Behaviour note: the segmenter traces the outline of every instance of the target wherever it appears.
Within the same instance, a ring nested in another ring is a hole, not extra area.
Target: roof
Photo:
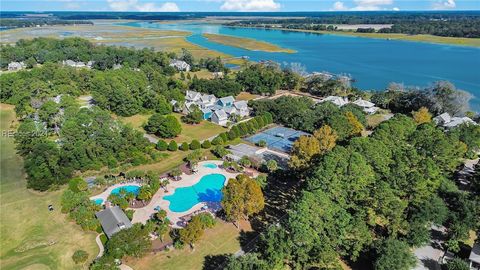
[[[99,220],[104,231],[108,238],[111,238],[112,235],[118,232],[123,229],[133,227],[130,221],[123,211],[118,206],[114,206],[98,212],[97,211],[96,216]]]
[[[248,108],[248,103],[245,101],[238,101],[234,103],[235,108],[239,109]]]
[[[237,109],[234,107],[225,107],[227,108],[223,109],[227,114],[232,114],[237,112]]]
[[[227,119],[228,117],[227,113],[222,109],[223,110],[217,110],[213,113],[219,118],[217,119]]]
[[[342,106],[347,104],[348,103],[348,99],[347,98],[343,98],[338,96],[328,96],[328,97],[321,100],[321,102],[325,102],[328,101],[333,103],[338,106]]]
[[[205,114],[210,113],[213,111],[211,109],[207,108],[202,108],[201,111]]]
[[[359,99],[353,102],[352,103],[356,105],[361,107],[366,108],[374,107],[375,105],[375,104],[369,101],[363,100],[364,99]]]
[[[480,243],[475,243],[471,251],[469,258],[470,261],[480,264]]]
[[[433,118],[433,119],[437,124],[440,123],[446,123],[451,121],[451,115],[450,117],[449,113],[444,113],[442,114],[441,114]]]
[[[465,123],[472,124],[476,125],[476,124],[473,120],[468,117],[452,117],[450,121],[444,124],[444,127],[455,127]]]
[[[187,90],[186,93],[186,99],[189,100],[196,100],[200,98],[201,98],[201,94],[200,93],[195,91]]]
[[[210,95],[204,94],[206,95],[202,95],[201,98],[202,101],[213,101],[211,100],[215,101],[216,99],[215,95]]]
[[[219,100],[222,104],[231,103],[233,104],[235,100],[232,96],[229,96],[221,98]]]

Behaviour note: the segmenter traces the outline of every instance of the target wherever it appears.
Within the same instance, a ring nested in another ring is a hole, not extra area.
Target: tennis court
[[[247,138],[246,137],[246,141],[256,144],[260,141],[264,140],[267,144],[267,147],[276,150],[283,152],[290,152],[294,142],[302,135],[311,135],[307,133],[284,127],[275,127],[268,129]]]

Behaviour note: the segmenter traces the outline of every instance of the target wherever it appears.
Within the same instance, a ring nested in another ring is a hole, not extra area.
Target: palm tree
[[[174,177],[175,180],[178,180],[178,178],[182,173],[180,169],[178,168],[176,168],[174,169],[170,172],[170,174],[173,178]]]

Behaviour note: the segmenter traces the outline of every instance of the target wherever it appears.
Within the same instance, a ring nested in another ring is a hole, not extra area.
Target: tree
[[[203,145],[201,145],[203,149],[209,149],[211,146],[211,142],[209,140],[205,140],[202,144]]]
[[[249,158],[247,157],[249,156],[243,156],[238,162],[241,166],[246,167],[250,167],[252,164]]]
[[[187,142],[183,142],[180,146],[179,149],[183,151],[185,151],[189,150],[189,146]]]
[[[313,135],[319,142],[320,153],[323,154],[331,150],[335,147],[338,136],[336,132],[329,126],[327,125],[323,125],[320,129],[316,130]]]
[[[201,148],[201,145],[199,141],[197,140],[192,140],[192,142],[191,142],[189,147],[191,151],[192,150],[196,150]]]
[[[356,136],[360,135],[364,128],[362,124],[361,124],[356,116],[351,112],[346,112],[345,115],[349,124],[351,125],[351,129],[350,136]]]
[[[266,167],[269,172],[273,172],[277,170],[278,169],[278,165],[276,161],[276,160],[271,159],[266,162]]]
[[[211,151],[214,155],[220,158],[222,158],[228,154],[231,153],[224,147],[220,145],[216,145]]]
[[[179,176],[183,175],[182,174],[182,171],[178,168],[176,168],[172,170],[169,174],[177,180]]]
[[[376,248],[378,256],[374,264],[376,270],[389,270],[393,269],[402,270],[408,270],[416,265],[416,260],[410,250],[408,245],[404,242],[394,239],[388,239],[382,241],[378,247]]]
[[[164,151],[168,149],[168,144],[163,140],[159,140],[156,145],[156,149],[160,151]]]
[[[191,105],[190,108],[190,112],[186,115],[182,117],[182,121],[185,123],[190,124],[199,124],[203,119],[203,112],[195,105]]]
[[[177,151],[178,147],[177,143],[173,140],[171,140],[168,146],[168,150],[171,151]]]
[[[181,125],[176,118],[172,115],[163,116],[162,114],[156,113],[150,117],[147,123],[144,128],[148,133],[152,133],[157,135],[162,138],[171,138],[175,137],[180,134],[182,130]]]
[[[413,117],[415,121],[418,125],[425,123],[430,123],[432,119],[432,115],[431,114],[426,107],[421,107],[418,111],[412,112]]]
[[[446,263],[446,270],[469,270],[470,268],[468,264],[463,260],[459,258],[453,258]]]
[[[138,198],[139,199],[143,201],[147,201],[151,199],[153,195],[151,190],[149,186],[142,186],[139,191]]]
[[[260,212],[264,208],[265,204],[263,194],[261,188],[256,181],[243,174],[234,179],[229,180],[227,185],[222,189],[223,195],[222,201],[221,203],[226,215],[227,219],[235,223],[242,218],[247,218],[253,214]]]
[[[202,223],[200,219],[196,218],[192,218],[185,228],[179,230],[179,239],[182,243],[189,244],[192,249],[194,249],[194,243],[198,241],[202,236],[204,232],[203,224]]]
[[[266,147],[267,146],[267,142],[265,140],[261,140],[257,142],[257,146],[262,147]]]
[[[238,257],[234,256],[229,257],[226,266],[222,269],[229,270],[242,270],[246,269],[267,270],[272,269],[270,265],[265,261],[259,258],[259,255],[255,253],[248,253],[246,254]]]
[[[320,150],[320,145],[319,140],[314,137],[310,136],[301,136],[298,140],[294,142],[291,152],[291,158],[289,164],[292,168],[299,169],[306,168],[304,167],[308,166],[312,158],[321,153]]]
[[[88,258],[88,253],[86,251],[82,250],[76,250],[72,256],[72,260],[77,264],[85,262]]]
[[[114,234],[109,240],[106,245],[106,253],[116,259],[121,259],[125,256],[131,256],[139,258],[146,254],[151,248],[151,243],[149,234],[150,232],[139,223],[135,223],[131,228],[127,228],[120,231]]]
[[[214,138],[211,143],[213,145],[217,145],[215,146],[223,144],[223,139],[220,137],[218,136]]]

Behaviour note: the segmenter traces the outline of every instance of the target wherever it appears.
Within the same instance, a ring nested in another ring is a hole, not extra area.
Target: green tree
[[[211,142],[209,140],[205,140],[202,144],[201,147],[204,149],[209,149],[211,146]]]
[[[151,116],[148,121],[144,128],[148,133],[152,133],[157,135],[162,138],[171,138],[175,137],[180,134],[182,130],[181,125],[176,118],[172,115],[164,116],[158,113]]]
[[[72,256],[72,260],[77,264],[85,262],[88,258],[88,253],[86,251],[82,250],[76,250]]]
[[[117,259],[121,259],[125,256],[130,256],[139,258],[146,254],[151,248],[151,243],[149,233],[150,232],[141,226],[143,225],[139,223],[135,223],[131,228],[124,229],[114,234],[109,240],[106,245],[106,251],[107,255],[111,256]]]
[[[180,146],[179,149],[183,151],[185,151],[189,150],[189,146],[187,142],[183,142]]]
[[[156,145],[156,149],[160,151],[164,151],[168,149],[168,144],[163,140],[159,140]]]
[[[177,143],[173,140],[171,140],[168,146],[168,150],[171,151],[177,151],[178,147]]]
[[[203,119],[203,112],[195,105],[191,105],[190,108],[190,112],[186,115],[182,117],[182,121],[188,124],[199,124]]]
[[[192,142],[191,142],[189,147],[191,151],[192,150],[196,150],[201,148],[201,145],[199,141],[197,140],[192,140]]]
[[[453,259],[448,261],[445,266],[447,270],[469,270],[470,268],[468,264],[463,260],[459,258],[453,258]]]
[[[276,161],[276,160],[271,159],[266,162],[266,167],[269,172],[273,172],[277,170],[278,169],[278,165]]]
[[[416,260],[406,243],[395,239],[388,239],[381,242],[377,248],[377,252],[379,255],[376,260],[374,264],[376,270],[389,270],[393,269],[404,270],[408,270],[416,265]]]

